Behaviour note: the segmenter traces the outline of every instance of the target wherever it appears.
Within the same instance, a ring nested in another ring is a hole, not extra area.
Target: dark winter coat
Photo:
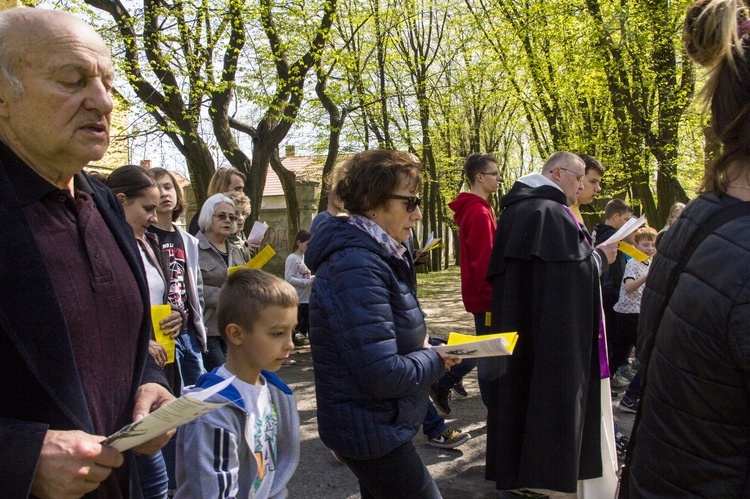
[[[524,487],[548,489],[570,493],[576,492],[577,481],[602,476],[602,459],[600,443],[600,371],[598,341],[599,325],[599,269],[601,256],[595,252],[564,205],[566,198],[561,190],[538,179],[536,174],[535,188],[519,180],[502,200],[503,213],[499,220],[488,276],[493,288],[492,327],[497,332],[518,331],[519,338],[512,356],[495,359],[490,381],[488,416],[488,437],[486,478],[495,481],[498,489],[504,490]]]
[[[624,271],[627,259],[624,253],[618,250],[616,259],[609,267],[608,271],[602,274],[601,279],[603,304],[605,311],[610,311],[619,299],[620,290],[624,274]],[[616,229],[612,226],[601,223],[596,225],[594,230],[595,246],[601,244],[615,234]],[[613,324],[608,324],[608,331],[612,332],[614,328]]]
[[[344,456],[355,459],[369,459],[381,457],[408,441],[416,434],[427,411],[429,386],[443,373],[443,363],[437,353],[423,347],[426,331],[423,313],[418,303],[413,270],[405,260],[388,254],[369,234],[348,223],[348,218],[332,217],[320,223],[306,251],[305,260],[315,277],[310,302],[310,338],[315,378],[319,435],[326,446]]]
[[[646,377],[646,388],[641,401],[641,420],[637,430],[630,479],[631,497],[750,497],[750,217],[738,218],[719,228],[697,248],[679,280],[661,321],[658,312],[665,299],[668,274],[684,251],[687,242],[700,223],[721,208],[738,201],[734,198],[709,194],[694,200],[665,234],[650,270],[642,300],[637,349]]]

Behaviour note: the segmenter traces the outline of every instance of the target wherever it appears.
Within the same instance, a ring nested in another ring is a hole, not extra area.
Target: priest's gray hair
[[[542,174],[548,174],[558,167],[563,168],[574,163],[578,163],[584,166],[585,170],[585,163],[578,155],[565,151],[557,151],[552,154],[543,165]]]

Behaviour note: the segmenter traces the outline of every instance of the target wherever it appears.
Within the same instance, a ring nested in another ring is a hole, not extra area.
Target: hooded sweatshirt
[[[232,383],[217,394],[234,402],[206,414],[179,428],[177,436],[177,487],[176,498],[249,498],[258,497],[253,491],[259,471],[259,461],[254,452],[254,429],[249,427],[250,415],[254,408],[248,406],[240,391]],[[273,372],[261,371],[261,376],[265,381],[276,417],[276,426],[272,484],[261,486],[261,490],[269,492],[262,497],[277,498],[287,498],[286,486],[298,465],[300,452],[299,417],[293,392]],[[186,388],[185,393],[210,387],[225,380],[218,373],[220,368],[201,376],[194,387]]]
[[[491,287],[486,278],[496,227],[495,219],[489,202],[476,194],[470,193],[460,193],[457,198],[448,205],[455,213],[454,220],[459,228],[460,260],[462,295],[465,308],[469,313],[483,313],[491,311]]]

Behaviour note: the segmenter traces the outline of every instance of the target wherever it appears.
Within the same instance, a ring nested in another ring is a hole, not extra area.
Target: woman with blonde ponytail
[[[715,497],[750,498],[750,14],[747,3],[739,0],[700,0],[688,9],[685,21],[684,41],[689,56],[709,71],[709,80],[702,93],[711,111],[711,129],[722,145],[721,154],[706,168],[700,196],[688,205],[660,242],[659,251],[651,266],[642,299],[637,348],[642,365],[644,388],[620,489],[620,497]]]

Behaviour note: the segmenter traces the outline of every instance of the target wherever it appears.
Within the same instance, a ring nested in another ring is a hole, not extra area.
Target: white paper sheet
[[[209,388],[196,392],[188,393],[155,411],[144,418],[124,427],[109,437],[102,443],[110,446],[121,452],[130,449],[161,435],[168,431],[191,421],[207,413],[224,406],[232,401],[228,400],[220,402],[207,402],[206,399],[219,392],[227,386],[234,380],[234,376]]]

